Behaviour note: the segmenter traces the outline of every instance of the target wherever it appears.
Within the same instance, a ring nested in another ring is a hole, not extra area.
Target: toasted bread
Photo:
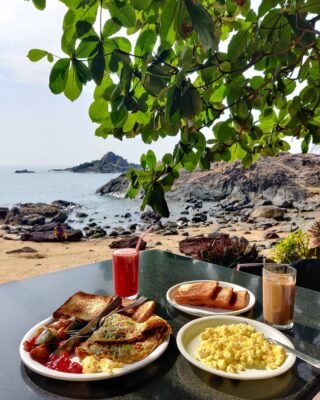
[[[173,297],[176,302],[180,304],[202,304],[206,302],[213,297],[218,287],[218,282],[213,280],[211,281],[198,282],[185,284],[180,285],[177,289],[173,294]]]
[[[214,297],[208,300],[205,304],[205,306],[212,308],[217,308],[224,309],[228,308],[232,296],[233,290],[233,289],[229,287],[218,287],[218,288]]]
[[[156,305],[155,301],[148,301],[136,308],[136,309],[133,315],[132,314],[132,319],[140,323],[143,322],[144,322],[150,318],[153,313],[156,306]]]
[[[246,307],[249,301],[249,296],[248,291],[244,290],[244,291],[233,292],[230,302],[228,306],[228,309],[233,310],[238,310],[242,309]]]
[[[79,291],[72,296],[53,313],[53,318],[65,317],[69,317],[73,316],[80,319],[85,321],[89,321],[96,317],[112,300],[112,296],[105,296],[85,293],[81,291]]]

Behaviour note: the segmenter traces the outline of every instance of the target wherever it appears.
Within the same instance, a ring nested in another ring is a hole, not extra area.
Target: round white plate
[[[162,343],[148,356],[144,359],[131,364],[124,364],[122,368],[117,369],[116,368],[112,374],[103,372],[99,373],[81,374],[69,373],[61,372],[50,369],[39,363],[31,358],[29,352],[24,351],[23,345],[24,341],[31,338],[39,327],[50,324],[54,319],[51,317],[42,321],[29,330],[25,335],[20,343],[19,350],[20,356],[22,361],[28,368],[37,373],[44,376],[55,379],[69,381],[91,381],[108,379],[131,373],[146,366],[159,358],[168,346],[170,338],[168,338]],[[74,361],[79,361],[77,356],[71,358]]]
[[[236,373],[230,373],[212,368],[204,364],[200,361],[196,359],[196,351],[200,344],[200,335],[207,327],[216,327],[225,324],[225,325],[241,323],[246,323],[251,325],[258,331],[263,333],[265,337],[272,338],[290,347],[295,348],[291,342],[284,334],[272,327],[261,322],[236,316],[211,316],[197,319],[189,322],[180,329],[177,336],[177,345],[182,355],[191,363],[197,367],[210,373],[227,378],[241,380],[251,380],[271,378],[282,374],[291,368],[295,361],[296,357],[292,353],[287,353],[287,358],[283,365],[274,370],[249,369]]]
[[[203,316],[226,315],[236,315],[241,314],[249,310],[254,306],[255,302],[255,297],[253,293],[247,289],[241,286],[231,283],[227,282],[219,281],[219,286],[224,287],[232,287],[236,291],[247,290],[249,295],[249,300],[248,305],[244,308],[239,310],[233,311],[214,308],[186,305],[182,305],[175,302],[173,295],[176,289],[183,284],[189,284],[199,282],[205,282],[209,280],[198,280],[194,281],[183,282],[178,284],[170,288],[167,292],[166,296],[168,303],[177,309],[191,315],[203,317]]]

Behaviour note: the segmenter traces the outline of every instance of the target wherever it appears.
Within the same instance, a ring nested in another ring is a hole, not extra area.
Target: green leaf
[[[316,14],[320,14],[320,5],[319,0],[307,0],[304,4],[298,7],[299,11],[308,12]]]
[[[40,60],[49,54],[48,53],[48,52],[44,50],[38,49],[30,49],[27,56],[32,62],[36,62]]]
[[[210,101],[214,103],[215,102],[220,102],[225,98],[226,88],[224,84],[223,84],[217,88],[214,89],[213,93],[210,98]]]
[[[173,162],[173,158],[172,154],[168,153],[167,153],[163,156],[162,161],[163,163],[167,165],[171,165]]]
[[[249,35],[247,31],[243,30],[241,30],[235,35],[234,35],[229,43],[228,48],[228,52],[230,56],[231,60],[235,61],[243,54],[247,47]]]
[[[104,75],[105,67],[105,61],[104,50],[103,45],[100,45],[97,54],[93,59],[91,65],[91,70],[93,78],[96,84],[99,85],[101,84]]]
[[[112,110],[110,116],[111,116],[111,120],[114,126],[117,127],[122,127],[126,121],[128,117],[128,111],[124,103],[124,96],[118,96],[112,103]]]
[[[82,90],[82,85],[78,77],[77,70],[73,62],[68,72],[66,84],[64,89],[64,93],[67,98],[72,101],[76,100],[80,95]]]
[[[262,0],[262,1],[259,7],[258,12],[258,16],[259,18],[266,14],[267,12],[271,10],[277,5],[278,5],[278,0]]]
[[[149,168],[150,169],[152,170],[155,169],[157,162],[156,156],[152,150],[148,150],[147,154],[146,155],[146,161]]]
[[[86,84],[88,81],[92,80],[92,74],[90,70],[83,62],[77,61],[76,61],[74,65],[75,65],[79,79],[82,84]]]
[[[170,48],[173,44],[175,40],[176,36],[176,32],[175,27],[176,25],[177,11],[179,7],[179,2],[175,0],[166,0],[161,14],[160,27],[160,35],[161,43],[164,49]]]
[[[115,2],[111,2],[107,4],[111,17],[117,22],[121,25],[125,27],[131,27],[135,25],[136,21],[136,17],[134,9],[129,3],[119,3],[119,1],[116,5]]]
[[[228,142],[234,138],[235,132],[233,128],[229,126],[231,121],[227,120],[229,121],[220,122],[215,125],[214,129],[214,133],[216,138],[219,142],[224,143]]]
[[[131,3],[134,8],[138,10],[145,10],[151,5],[152,1],[153,0],[131,0]]]
[[[163,188],[161,184],[157,183],[152,186],[152,188],[149,205],[153,208],[154,212],[155,211],[163,217],[168,218],[170,214],[169,211],[167,203],[165,199],[165,196]]]
[[[52,54],[50,53],[47,54],[47,59],[50,63],[54,61],[54,58]]]
[[[77,37],[80,38],[90,31],[91,27],[92,29],[92,24],[86,21],[77,21],[76,25],[76,29]]]
[[[147,30],[142,31],[139,36],[136,43],[135,50],[135,55],[139,57],[143,57],[147,56],[151,54],[157,39],[157,36],[155,31],[150,29],[145,29]],[[142,61],[137,58],[136,60],[137,62]]]
[[[98,48],[99,48],[100,42],[98,36],[91,36],[84,38],[80,43],[78,47],[75,52],[76,57],[79,58],[86,58],[90,57],[97,52]]]
[[[59,94],[63,92],[65,88],[67,80],[68,71],[70,63],[70,59],[69,59],[64,58],[59,60],[54,64],[49,77],[49,87],[52,93],[57,94]]]
[[[216,51],[218,48],[218,44],[216,39],[214,35],[214,24],[212,18],[204,7],[200,4],[194,3],[193,0],[184,0],[191,19],[193,28],[197,32],[199,39],[200,43],[201,43],[205,50],[209,50]]]
[[[263,78],[264,77],[258,76],[254,76],[254,77],[250,79],[250,84],[253,89],[255,89],[255,90],[260,88],[265,82]]]
[[[44,10],[46,6],[46,0],[32,0],[33,3],[36,8],[40,10]]]
[[[111,19],[110,19],[105,22],[102,33],[103,38],[107,38],[111,36],[120,30],[121,26],[115,20]]]
[[[91,104],[89,110],[89,115],[92,121],[97,123],[101,122],[108,117],[109,113],[108,112],[108,103],[103,99],[98,99]]]

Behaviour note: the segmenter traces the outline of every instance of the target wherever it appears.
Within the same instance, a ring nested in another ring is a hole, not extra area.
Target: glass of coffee
[[[132,248],[124,248],[122,249],[118,249],[114,251],[112,256],[113,276],[115,294],[122,297],[132,299],[136,298],[138,294],[139,262],[139,250]]]
[[[285,330],[293,328],[294,305],[295,301],[296,281],[296,269],[292,268],[291,266],[278,264],[265,264],[263,270],[263,314],[265,322],[280,330]]]

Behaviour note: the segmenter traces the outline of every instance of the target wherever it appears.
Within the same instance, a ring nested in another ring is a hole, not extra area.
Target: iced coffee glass
[[[280,330],[285,330],[293,328],[294,305],[295,301],[296,281],[296,270],[290,266],[277,264],[265,264],[263,270],[263,314],[265,322]]]

